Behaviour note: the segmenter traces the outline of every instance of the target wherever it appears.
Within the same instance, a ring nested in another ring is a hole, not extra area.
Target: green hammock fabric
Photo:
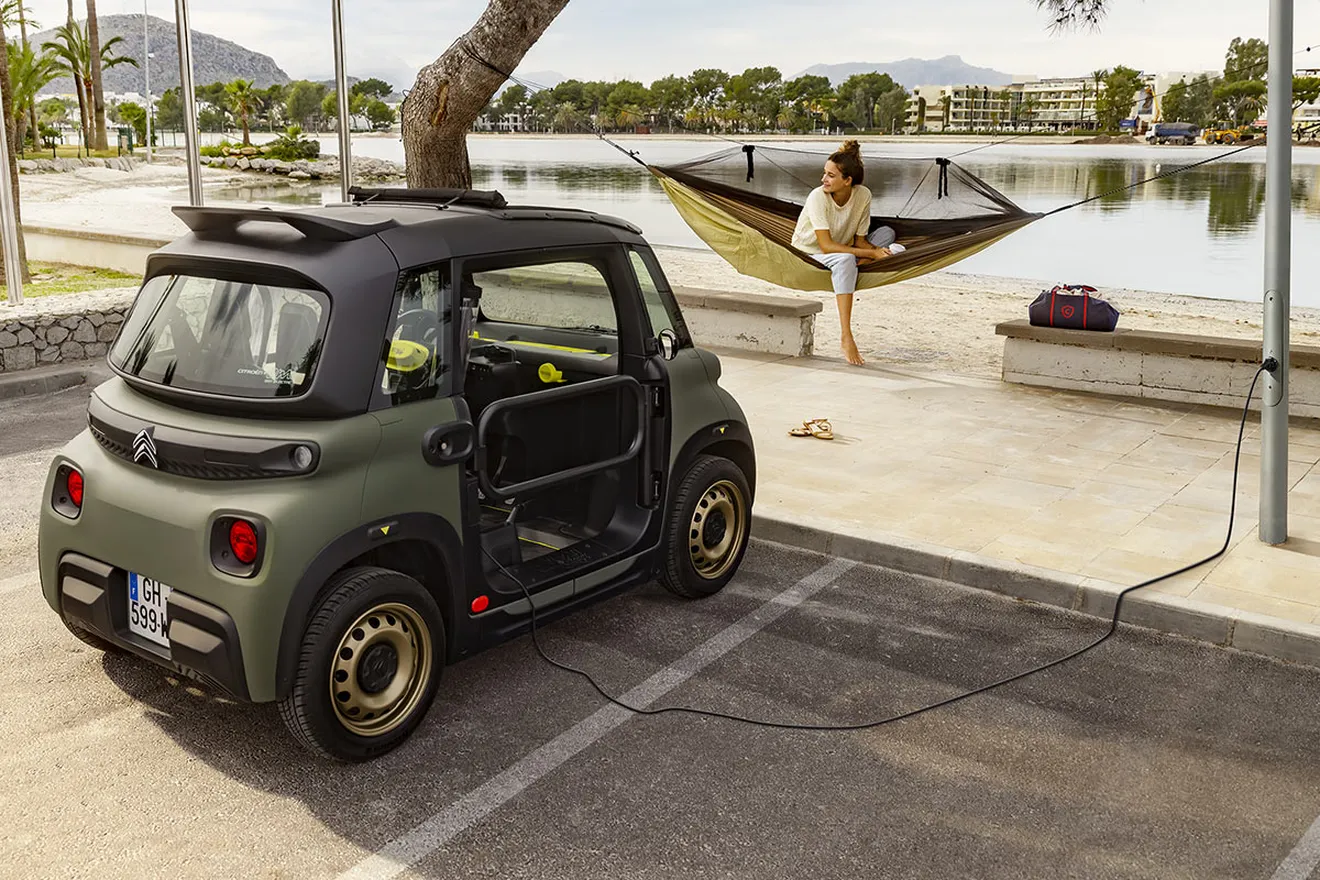
[[[796,290],[831,292],[831,272],[791,243],[803,200],[820,174],[823,155],[759,146],[752,149],[732,149],[677,166],[648,165],[681,216],[702,240],[741,273]],[[858,287],[865,290],[906,280],[958,263],[1044,215],[1026,212],[986,183],[948,160],[871,159],[866,164],[865,183],[873,192],[872,230],[882,225],[894,228],[906,252],[859,267]]]

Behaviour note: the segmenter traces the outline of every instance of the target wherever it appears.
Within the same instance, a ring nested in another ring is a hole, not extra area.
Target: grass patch
[[[105,289],[137,286],[140,282],[140,276],[107,269],[50,263],[30,262],[29,267],[33,282],[24,285],[24,295],[32,297],[78,293]]]
[[[19,158],[24,159],[77,158],[81,155],[97,158],[115,158],[121,155],[117,150],[112,149],[104,151],[85,151],[80,152],[78,146],[67,146],[61,145],[56,148],[54,157],[50,149],[46,149],[35,151],[25,151]],[[123,155],[135,155],[125,153]]]

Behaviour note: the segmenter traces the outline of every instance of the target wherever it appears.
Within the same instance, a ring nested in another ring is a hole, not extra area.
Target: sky
[[[772,65],[788,78],[817,63],[876,62],[960,55],[967,63],[1015,75],[1068,76],[1121,64],[1147,71],[1222,69],[1225,49],[1233,37],[1267,36],[1269,0],[1111,0],[1111,11],[1098,31],[1051,33],[1049,16],[1031,0],[910,0],[906,3],[853,2],[822,14],[811,0],[652,0],[572,0],[525,59],[518,72],[552,71],[578,79],[636,79],[645,82],[707,66],[737,72],[748,67]],[[383,75],[397,88],[409,88],[418,69],[433,60],[474,23],[486,5],[485,0],[344,0],[347,68],[351,76]],[[190,25],[268,55],[294,78],[330,78],[334,71],[329,0],[189,0]],[[1320,66],[1320,0],[1296,0],[1294,35],[1297,67]],[[40,25],[58,24],[67,14],[64,0],[27,0]],[[98,14],[142,13],[144,0],[98,0]],[[145,0],[149,14],[173,21],[174,0]],[[76,14],[86,17],[84,0],[74,3]]]

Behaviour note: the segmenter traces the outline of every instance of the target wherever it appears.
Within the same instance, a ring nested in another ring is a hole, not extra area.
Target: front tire
[[[421,722],[434,698],[443,668],[446,642],[442,617],[433,596],[415,579],[388,569],[363,566],[338,574],[312,615],[305,631],[291,692],[279,704],[280,717],[300,744],[315,754],[346,762],[364,761],[386,753],[401,744]]]
[[[732,579],[741,563],[750,539],[751,523],[751,494],[746,477],[735,463],[725,458],[702,454],[693,462],[679,484],[669,515],[665,558],[660,577],[661,583],[675,595],[691,599],[707,597],[718,592]]]

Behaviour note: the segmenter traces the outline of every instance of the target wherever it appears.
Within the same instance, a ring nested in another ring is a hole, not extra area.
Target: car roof
[[[178,272],[259,273],[271,283],[301,284],[307,281],[332,292],[375,287],[365,282],[396,276],[398,271],[463,257],[620,243],[646,245],[639,228],[625,220],[594,212],[570,208],[509,205],[499,192],[433,189],[352,189],[350,202],[305,208],[277,209],[252,205],[212,207],[180,206],[173,209],[191,231],[153,253],[148,260],[146,276]]]

